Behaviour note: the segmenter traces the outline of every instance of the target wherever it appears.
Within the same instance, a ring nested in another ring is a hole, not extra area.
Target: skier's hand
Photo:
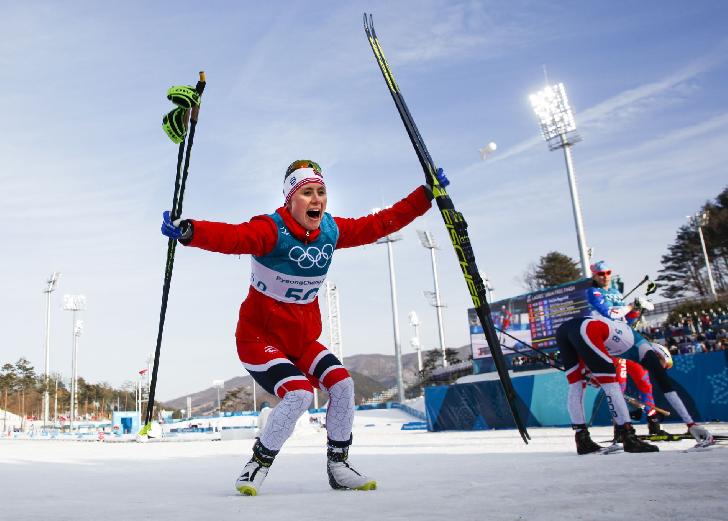
[[[179,240],[189,240],[192,236],[192,225],[188,220],[182,221],[179,219],[172,221],[171,216],[169,211],[163,211],[163,220],[161,228],[162,234],[172,239]]]
[[[631,306],[614,306],[609,309],[609,318],[613,320],[620,320],[624,319],[625,315],[631,311]]]
[[[688,425],[689,432],[698,442],[702,442],[710,444],[714,441],[713,437],[705,427],[694,423]]]
[[[443,168],[438,168],[435,173],[435,177],[438,183],[439,187],[443,188],[450,184],[449,180],[444,173]],[[428,195],[429,200],[432,200],[434,197],[433,180],[431,176],[427,175],[427,183],[423,186]]]
[[[655,308],[654,304],[646,298],[641,296],[639,296],[635,301],[636,306],[642,309],[649,311],[653,311]]]
[[[436,171],[435,176],[436,177],[438,182],[443,188],[448,186],[450,183],[442,168],[438,168]]]

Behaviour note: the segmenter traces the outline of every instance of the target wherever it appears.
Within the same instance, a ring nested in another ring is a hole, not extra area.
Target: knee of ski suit
[[[657,384],[663,393],[674,391],[674,388],[671,380],[657,355],[651,349],[645,353],[640,362],[642,366],[648,370],[651,380]]]

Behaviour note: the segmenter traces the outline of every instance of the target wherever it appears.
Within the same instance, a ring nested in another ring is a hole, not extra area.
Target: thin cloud
[[[664,78],[622,92],[592,107],[578,112],[577,121],[581,128],[609,128],[613,133],[619,131],[619,125],[614,123],[619,119],[624,119],[625,112],[633,117],[648,110],[665,106],[674,95],[683,98],[696,90],[688,83],[702,74],[722,64],[725,60],[726,42],[722,42],[712,52],[692,62]],[[491,164],[524,154],[543,142],[539,137],[532,137],[515,144],[503,152],[488,160]],[[476,162],[466,169],[470,171],[483,167]]]

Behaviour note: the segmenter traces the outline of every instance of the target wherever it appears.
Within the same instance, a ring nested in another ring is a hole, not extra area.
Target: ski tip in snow
[[[692,447],[682,450],[683,453],[708,451],[715,448],[726,447],[726,445],[718,444],[714,439],[709,441],[702,441],[698,442]]]
[[[256,496],[257,492],[256,488],[250,485],[243,485],[241,486],[236,487],[236,488],[241,495],[246,496]]]
[[[624,451],[623,450],[623,448],[622,444],[618,443],[614,443],[606,447],[604,447],[600,450],[596,452],[596,454],[605,455],[611,454]]]

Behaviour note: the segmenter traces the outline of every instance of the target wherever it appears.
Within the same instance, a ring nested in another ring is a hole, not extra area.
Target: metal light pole
[[[50,306],[51,294],[55,289],[61,274],[60,272],[53,272],[48,281],[45,291],[47,298],[46,321],[46,329],[44,357],[45,361],[44,376],[43,412],[43,426],[46,427],[48,422],[50,406],[48,385],[49,387],[50,355]]]
[[[71,405],[69,429],[73,431],[73,424],[76,420],[77,408],[77,356],[78,340],[82,332],[83,326],[82,320],[76,321],[76,311],[82,311],[86,309],[86,297],[83,295],[64,295],[64,300],[63,309],[67,311],[72,311],[73,327],[72,332],[73,332],[72,355]]]
[[[402,239],[398,234],[391,234],[376,241],[376,244],[387,244],[390,284],[393,328],[394,340],[398,394],[398,398],[401,404],[405,401],[402,365],[401,348],[396,287],[396,280],[394,266],[392,243]],[[371,213],[376,213],[380,209],[373,209]]]
[[[568,101],[563,82],[556,85],[547,86],[542,90],[530,96],[530,101],[537,116],[542,134],[551,151],[561,148],[564,152],[576,230],[582,273],[584,277],[590,277],[588,248],[584,230],[582,214],[574,171],[571,149],[573,145],[582,139],[575,133],[576,125],[573,113]]]
[[[217,390],[218,413],[218,417],[222,416],[221,415],[221,411],[220,390],[222,388],[224,388],[224,380],[218,380],[220,379],[216,380],[213,380],[213,386],[215,386]]]
[[[339,292],[335,283],[327,279],[324,284],[327,301],[327,310],[329,330],[329,349],[339,360],[343,364],[344,360],[342,336],[341,331],[341,317],[339,301]]]
[[[73,334],[74,336],[72,358],[72,387],[71,410],[71,420],[70,427],[72,431],[73,422],[74,422],[78,413],[78,342],[83,330],[83,320],[75,320]]]
[[[696,226],[699,236],[709,281],[710,289],[714,299],[717,299],[717,293],[715,287],[712,271],[702,230],[702,227],[708,224],[709,215],[707,211],[697,212],[694,216],[687,216],[690,221],[691,225]]]
[[[423,365],[421,351],[421,347],[419,333],[419,328],[420,322],[418,317],[415,311],[411,311],[408,316],[411,325],[415,331],[415,335],[410,341],[410,346],[415,349],[417,353],[418,367],[418,371],[421,373],[423,369]]]
[[[417,230],[422,246],[430,250],[434,285],[434,306],[437,312],[438,330],[440,344],[440,348],[442,352],[443,367],[447,367],[446,349],[442,317],[442,309],[444,306],[441,302],[439,288],[435,253],[435,249],[439,249],[431,232],[427,231]]]

